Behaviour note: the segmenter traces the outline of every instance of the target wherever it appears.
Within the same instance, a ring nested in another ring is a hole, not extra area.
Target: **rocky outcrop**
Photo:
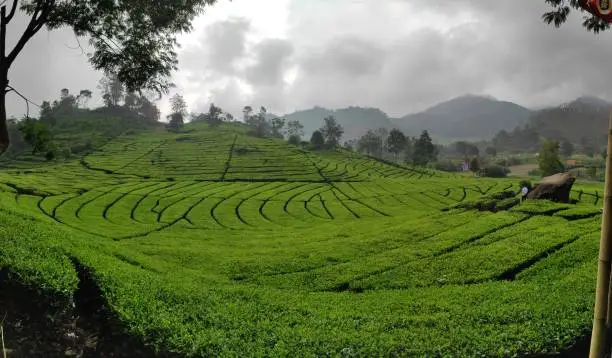
[[[571,177],[568,173],[561,173],[543,178],[527,195],[527,199],[531,199],[535,200],[540,199],[548,199],[557,202],[568,203],[570,200],[570,193],[576,178]]]

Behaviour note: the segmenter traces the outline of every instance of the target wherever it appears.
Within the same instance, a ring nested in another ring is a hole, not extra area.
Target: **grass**
[[[56,304],[71,304],[79,283],[76,265],[87,268],[109,310],[120,320],[124,333],[135,336],[158,352],[175,352],[182,356],[515,356],[555,353],[572,346],[590,333],[597,255],[601,187],[579,183],[571,194],[577,205],[517,201],[500,192],[518,191],[518,182],[507,179],[478,179],[384,163],[349,152],[307,152],[278,140],[253,139],[229,124],[213,130],[199,124],[182,133],[145,132],[123,136],[79,160],[8,168],[0,171],[0,268],[15,280],[37,289]],[[496,210],[474,210],[474,204],[496,199]]]

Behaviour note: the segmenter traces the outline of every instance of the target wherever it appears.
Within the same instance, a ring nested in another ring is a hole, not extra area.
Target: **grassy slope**
[[[598,242],[599,215],[595,205],[597,186],[576,186],[575,198],[583,188],[581,203],[573,208],[551,204],[525,204],[507,212],[439,211],[443,207],[515,186],[514,181],[477,179],[389,166],[349,153],[308,153],[278,141],[249,138],[232,126],[210,131],[203,124],[184,134],[153,132],[123,136],[79,161],[0,171],[1,228],[0,265],[20,280],[69,301],[78,281],[71,258],[90,268],[107,301],[129,331],[155,347],[191,356],[399,355],[472,357],[554,352],[567,347],[589,332]]]

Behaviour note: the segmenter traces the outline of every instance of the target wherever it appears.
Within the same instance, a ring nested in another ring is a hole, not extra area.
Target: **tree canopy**
[[[583,8],[587,2],[587,0],[543,0],[551,6],[551,10],[542,15],[543,20],[548,24],[552,24],[556,27],[559,27],[566,22],[570,13],[577,10],[585,14],[582,25],[589,31],[596,33],[610,29],[610,24],[599,18],[591,14]]]
[[[171,1],[99,0],[8,0],[0,3],[0,84],[4,89],[4,95],[0,96],[0,154],[8,149],[9,141],[6,117],[6,93],[15,89],[9,85],[8,71],[30,39],[44,27],[50,30],[66,27],[72,28],[78,37],[88,37],[93,51],[89,56],[89,61],[95,69],[115,74],[128,92],[151,90],[161,95],[166,94],[171,86],[170,78],[171,72],[177,69],[176,34],[191,31],[193,18],[202,13],[206,5],[213,5],[217,0],[193,0]],[[12,49],[7,48],[6,40],[7,28],[18,10],[26,13],[30,18],[28,24]]]

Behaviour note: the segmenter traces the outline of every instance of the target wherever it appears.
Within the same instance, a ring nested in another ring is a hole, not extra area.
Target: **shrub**
[[[487,177],[497,178],[501,178],[506,177],[510,170],[507,168],[495,165],[491,165],[484,167],[481,172],[481,175]]]
[[[297,135],[290,135],[288,139],[288,143],[292,145],[296,145],[296,146],[300,144],[300,137]]]
[[[434,165],[434,168],[437,170],[449,172],[456,172],[457,170],[457,164],[450,160],[439,160],[441,161],[437,161]]]

